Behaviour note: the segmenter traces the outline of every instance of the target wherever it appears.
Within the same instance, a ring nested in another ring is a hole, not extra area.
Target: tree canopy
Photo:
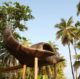
[[[34,18],[31,13],[32,12],[30,8],[28,7],[30,6],[21,5],[20,3],[16,2],[15,3],[9,2],[3,2],[5,3],[1,6],[0,7],[0,49],[3,45],[3,42],[2,33],[5,27],[7,26],[11,26],[14,32],[14,36],[17,38],[25,40],[27,39],[24,37],[22,37],[18,34],[20,33],[18,33],[14,30],[19,29],[20,31],[24,31],[27,30],[28,26],[27,28],[25,24],[24,23],[24,22]]]

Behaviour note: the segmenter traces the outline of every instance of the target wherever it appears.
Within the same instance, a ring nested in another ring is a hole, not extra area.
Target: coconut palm
[[[55,25],[55,27],[59,29],[59,31],[58,29],[56,36],[57,34],[57,39],[61,39],[62,43],[64,46],[67,45],[68,45],[69,53],[70,61],[72,73],[73,79],[75,79],[74,74],[72,62],[71,53],[70,44],[73,44],[73,39],[76,38],[77,38],[75,32],[76,34],[76,29],[77,28],[73,27],[72,23],[73,23],[72,17],[71,17],[67,20],[69,21],[67,21],[63,19],[62,18],[60,23]]]
[[[78,54],[74,56],[76,60],[75,59],[74,66],[75,71],[77,71],[79,69],[80,65],[80,54]],[[76,74],[76,79],[78,79],[77,72]]]

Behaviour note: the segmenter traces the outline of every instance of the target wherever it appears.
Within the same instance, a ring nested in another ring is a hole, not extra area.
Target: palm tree
[[[76,28],[74,27],[73,27],[72,23],[73,23],[72,17],[71,17],[67,20],[69,21],[67,21],[63,19],[62,18],[60,23],[55,25],[55,27],[59,29],[57,32],[57,39],[60,39],[60,37],[63,45],[65,45],[63,46],[68,45],[69,53],[70,61],[72,73],[73,79],[75,79],[74,74],[72,62],[71,53],[70,44],[73,44],[73,39],[76,38],[75,32]]]
[[[75,71],[77,71],[79,69],[80,65],[80,54],[78,54],[74,56],[76,60],[75,59],[74,66]],[[78,79],[77,72],[76,74],[76,79]]]

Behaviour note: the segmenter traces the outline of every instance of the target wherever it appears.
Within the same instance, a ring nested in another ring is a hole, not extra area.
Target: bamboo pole
[[[38,77],[38,59],[39,58],[35,57],[34,62],[34,79],[37,79]]]
[[[23,65],[23,70],[22,79],[26,79],[26,65]]]

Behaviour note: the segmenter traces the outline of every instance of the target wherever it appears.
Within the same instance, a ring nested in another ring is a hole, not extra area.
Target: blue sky
[[[21,33],[21,34],[26,36],[30,39],[33,44],[38,42],[45,41],[43,42],[48,42],[50,40],[54,42],[58,45],[60,54],[64,56],[67,60],[67,64],[68,64],[66,68],[65,69],[65,74],[67,78],[68,79],[72,79],[71,73],[70,72],[69,57],[67,47],[68,46],[64,47],[63,47],[59,39],[57,42],[56,38],[56,35],[57,29],[55,28],[54,27],[55,24],[60,22],[60,19],[63,18],[67,20],[70,16],[74,16],[73,17],[75,23],[79,18],[80,20],[80,18],[76,16],[76,6],[79,1],[80,0],[12,0],[14,1],[18,1],[23,4],[28,5],[29,5],[32,10],[32,13],[35,18],[34,20],[31,20],[26,23],[26,27],[27,25],[29,29],[25,33]],[[72,56],[74,53],[72,48],[72,50]],[[0,1],[0,5],[1,3],[3,0],[1,0]],[[8,1],[10,0],[5,0],[3,1]]]
[[[62,55],[66,58],[67,62],[67,67],[65,69],[65,74],[67,79],[72,79],[71,71],[70,69],[69,56],[67,48],[67,46],[65,47],[63,47],[59,39],[59,41],[56,41],[56,33],[57,29],[55,28],[54,27],[55,24],[61,21],[59,20],[62,18],[67,19],[71,16],[73,16],[74,22],[78,20],[79,19],[76,15],[76,6],[79,1],[80,0],[54,0],[56,1],[52,0],[28,0],[24,2],[29,5],[31,7],[32,11],[32,13],[35,17],[35,19],[29,22],[29,29],[27,33],[28,37],[31,39],[32,43],[34,43],[42,41],[46,41],[46,42],[50,40],[54,42],[58,45],[59,49],[59,51],[61,54]],[[72,55],[74,54],[74,50],[72,48]]]

